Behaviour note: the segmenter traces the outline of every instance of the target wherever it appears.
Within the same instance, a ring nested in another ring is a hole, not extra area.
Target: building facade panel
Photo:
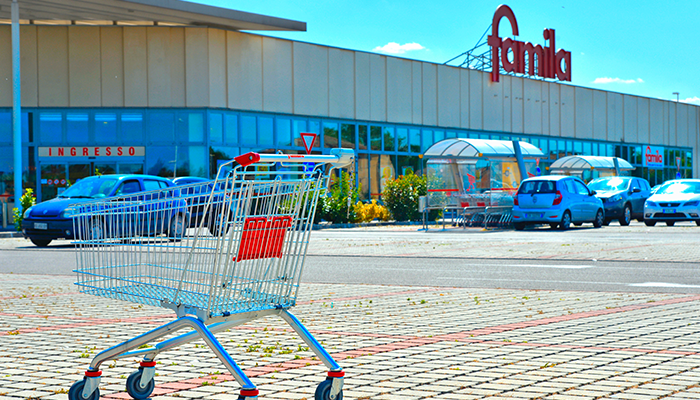
[[[558,85],[560,89],[560,132],[559,136],[566,137],[575,137],[575,100],[574,87],[567,85]]]
[[[329,115],[336,116],[340,118],[353,119],[355,115],[355,74],[354,53],[350,51],[330,48],[328,57],[329,59],[328,82],[329,88],[328,92],[329,100]]]
[[[503,86],[499,84],[488,82],[488,75],[484,73],[481,77],[485,82],[483,85],[483,96],[482,100],[483,104],[483,129],[490,131],[503,131],[503,102],[502,98]]]
[[[209,46],[208,51],[209,61],[208,59],[209,69],[209,101],[208,103],[210,107],[223,108],[227,107],[227,68],[226,64],[227,60],[226,53],[227,48],[226,43],[226,32],[218,29],[208,29],[208,42]]]
[[[328,48],[304,43],[294,43],[293,50],[293,60],[294,88],[293,92],[294,100],[294,112],[298,114],[324,116],[328,116],[329,112],[329,75]]]
[[[674,143],[678,146],[688,146],[690,141],[688,133],[688,115],[690,111],[690,107],[693,107],[680,103],[682,104],[678,104],[678,118],[677,122],[676,143]]]
[[[68,36],[67,27],[55,27],[37,26],[38,75],[38,105],[41,107],[64,107],[69,106],[69,97],[68,84],[69,80],[68,65]]]
[[[151,107],[167,107],[171,106],[171,73],[170,69],[171,65],[170,59],[171,39],[171,28],[163,27],[149,27],[146,31],[147,36],[148,84],[148,105]]]
[[[597,91],[593,91],[592,118],[593,119],[592,126],[592,138],[607,138],[607,96],[605,92]]]
[[[664,102],[654,99],[650,99],[649,104],[649,143],[665,143],[665,128],[663,122],[666,117],[665,115]]]
[[[292,93],[293,87],[292,64],[292,42],[264,37],[263,42],[263,111],[293,113],[293,97]]]
[[[231,109],[244,109],[260,111],[263,109],[263,72],[262,37],[229,31],[227,35],[227,72],[228,104]]]
[[[124,35],[124,105],[127,107],[143,107],[148,105],[148,65],[147,42],[146,27],[136,27],[132,29],[126,29],[123,31]]]
[[[395,58],[387,58],[387,119],[389,122],[402,123],[413,123],[412,112],[412,62],[408,60]]]
[[[103,107],[124,107],[124,61],[123,38],[123,28],[119,27],[100,27],[101,91],[101,102]]]
[[[438,116],[437,121],[437,125],[448,127],[459,127],[461,122],[460,119],[460,81],[460,69],[455,67],[440,65],[437,69],[437,110]]]
[[[637,100],[637,142],[642,143],[649,143],[650,137],[650,103],[648,98],[642,98],[640,96]]]
[[[12,106],[12,48],[11,31],[10,26],[6,25],[7,26],[0,26],[0,107],[8,107]]]
[[[541,117],[542,125],[542,135],[550,135],[550,87],[551,83],[544,81],[541,84],[541,107],[542,119]]]
[[[512,131],[513,105],[512,86],[513,80],[513,76],[503,76],[498,86],[500,86],[500,107],[502,110],[502,126],[500,130],[509,132]]]
[[[424,63],[422,67],[422,125],[438,125],[437,116],[437,65]]]
[[[170,46],[169,53],[171,86],[170,84],[171,100],[171,107],[186,107],[186,101],[185,48],[185,29],[170,28]]]
[[[575,87],[575,137],[578,138],[593,139],[593,107],[594,103],[593,98],[593,91],[589,89]]]
[[[607,141],[617,142],[621,141],[623,137],[624,116],[623,103],[623,94],[609,92],[607,95],[607,124],[608,128],[607,137]]]
[[[549,135],[551,136],[561,136],[560,113],[560,85],[549,83],[549,90]]]
[[[21,95],[22,106],[32,107],[38,105],[38,61],[37,38],[37,26],[20,26],[20,46],[24,51],[20,51]]]
[[[543,82],[529,79],[522,80],[524,99],[522,132],[533,134],[544,134],[542,126],[542,109],[543,111],[542,94]]]
[[[185,31],[185,71],[186,101],[187,107],[205,107],[209,105],[210,96],[210,92],[208,44],[208,28],[190,28]]]
[[[534,103],[533,97],[538,89],[535,81],[530,81],[536,85],[526,86],[528,80],[513,78],[511,81],[510,89],[511,97],[511,128],[512,132],[517,133],[529,132],[534,133],[539,132],[539,129],[535,129],[528,131],[525,128],[525,114],[527,108],[529,112],[529,102]],[[537,113],[533,113],[528,116],[528,118],[537,119]]]
[[[355,119],[369,120],[370,116],[370,64],[369,53],[356,53],[354,58],[355,70]]]
[[[469,107],[470,129],[483,129],[484,107],[483,99],[484,93],[484,77],[486,74],[480,71],[473,70],[469,70]]]
[[[97,107],[101,106],[101,98],[100,47],[99,27],[88,27],[70,26],[68,29],[68,42],[69,86],[70,105],[73,107]]]
[[[370,115],[369,119],[375,121],[386,121],[387,117],[387,86],[386,63],[387,57],[374,54],[370,54],[369,58],[370,76]]]
[[[468,129],[470,125],[470,85],[470,75],[468,69],[462,69],[459,71],[460,91],[460,116],[459,125],[461,128]]]
[[[623,111],[624,119],[622,140],[626,142],[631,142],[633,143],[637,141],[638,127],[637,121],[638,105],[636,96],[623,95]]]
[[[423,94],[422,86],[422,63],[415,61],[411,61],[412,73],[411,79],[412,103],[412,122],[415,124],[422,124],[423,118],[423,102],[422,98]]]

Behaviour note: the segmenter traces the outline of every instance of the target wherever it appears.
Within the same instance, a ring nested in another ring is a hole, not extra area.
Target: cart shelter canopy
[[[515,157],[512,141],[477,139],[453,138],[440,141],[429,148],[424,154],[424,158],[480,158]],[[520,147],[523,157],[544,157],[542,151],[530,143],[523,142],[519,142]]]
[[[572,171],[579,171],[595,169],[604,169],[615,170],[615,160],[616,158],[620,171],[630,171],[636,169],[628,162],[621,158],[615,157],[593,156],[569,156],[558,159],[550,165],[550,171],[559,170]]]

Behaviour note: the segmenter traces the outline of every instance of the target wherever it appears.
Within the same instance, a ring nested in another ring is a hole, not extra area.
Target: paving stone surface
[[[303,284],[294,313],[345,370],[344,398],[349,399],[514,399],[700,399],[700,296],[677,294],[574,292],[325,284]],[[73,283],[74,276],[0,275],[0,399],[67,399],[67,390],[79,380],[96,353],[175,319],[167,309],[81,294]],[[217,338],[260,390],[260,398],[283,399],[313,399],[316,385],[325,378],[326,369],[283,319],[267,316],[217,334]],[[241,388],[201,339],[159,354],[154,399],[220,399],[237,397]],[[138,366],[138,357],[104,362],[100,390],[103,399],[127,399],[125,380]]]

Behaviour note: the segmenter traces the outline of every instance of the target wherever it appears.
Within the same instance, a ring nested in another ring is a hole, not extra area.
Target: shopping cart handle
[[[307,162],[320,163],[330,163],[336,168],[340,168],[352,163],[355,157],[355,153],[352,149],[338,148],[334,148],[330,150],[331,155],[319,155],[311,154],[307,155],[293,154],[261,154],[253,152],[247,153],[234,158],[235,162],[244,167],[259,162],[267,162],[269,163],[280,162],[291,163],[289,162],[303,163]]]

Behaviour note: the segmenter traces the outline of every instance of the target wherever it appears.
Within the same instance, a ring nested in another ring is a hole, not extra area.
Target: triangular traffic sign
[[[310,154],[315,142],[316,138],[317,138],[317,134],[313,133],[303,132],[300,134],[304,143],[304,146],[306,150],[307,154]]]

